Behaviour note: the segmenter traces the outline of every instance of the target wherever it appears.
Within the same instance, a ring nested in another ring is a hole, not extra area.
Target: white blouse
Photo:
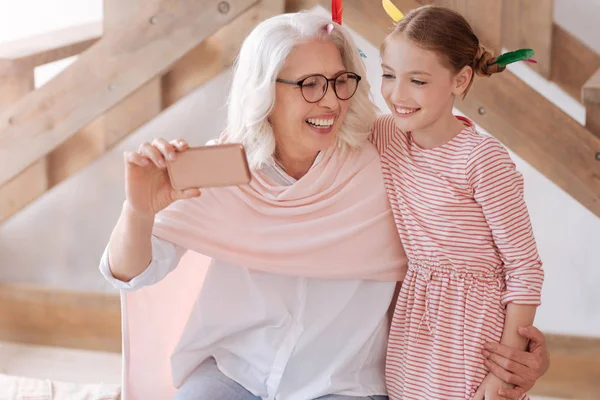
[[[171,359],[173,380],[176,388],[182,384],[190,371],[209,357],[214,357],[220,371],[262,399],[277,400],[307,400],[330,394],[354,396],[386,395],[384,371],[386,348],[389,330],[388,310],[395,288],[395,282],[380,282],[360,280],[339,280],[292,277],[250,270],[214,259],[210,265],[199,298],[189,318],[201,321],[197,330],[185,329]],[[186,250],[167,241],[152,237],[152,261],[144,272],[127,283],[115,279],[111,273],[106,249],[100,264],[101,273],[117,288],[126,291],[157,283],[173,270]],[[275,164],[264,169],[270,178],[282,185],[291,185],[296,181]]]

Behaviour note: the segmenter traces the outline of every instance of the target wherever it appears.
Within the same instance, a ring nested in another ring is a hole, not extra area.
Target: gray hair
[[[326,18],[307,12],[300,12],[275,16],[260,23],[245,40],[236,61],[228,102],[227,124],[224,137],[225,141],[242,143],[245,147],[251,169],[255,170],[271,160],[275,151],[275,140],[271,126],[267,119],[274,108],[276,80],[293,48],[297,45],[315,40],[330,40],[340,51],[345,69],[366,77],[366,69],[357,47],[350,35],[345,29]],[[370,97],[370,84],[363,78],[356,93],[350,100],[348,112],[338,134],[338,145],[344,150],[359,148],[370,134],[376,115],[376,108]],[[325,28],[330,23],[335,26],[330,35]]]

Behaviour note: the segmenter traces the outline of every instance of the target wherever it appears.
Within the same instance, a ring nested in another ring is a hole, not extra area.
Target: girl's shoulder
[[[499,152],[508,154],[507,150],[499,140],[489,134],[481,133],[477,128],[473,121],[465,117],[460,116],[456,116],[456,118],[463,122],[465,126],[461,134],[461,143],[468,151],[469,155],[469,159],[476,159],[483,155],[490,153]]]
[[[379,115],[375,121],[370,138],[370,140],[377,148],[380,154],[384,153],[391,142],[394,136],[403,137],[403,133],[395,126],[394,118],[392,114],[382,114],[384,115]]]

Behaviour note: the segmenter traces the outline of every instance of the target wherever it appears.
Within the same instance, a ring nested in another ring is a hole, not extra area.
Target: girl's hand
[[[172,188],[166,166],[167,159],[171,161],[176,159],[178,153],[185,151],[189,146],[184,140],[179,139],[169,142],[160,138],[156,138],[150,143],[145,143],[141,145],[137,152],[125,152],[124,156],[126,167],[126,200],[130,207],[141,214],[149,216],[153,216],[176,200],[196,197],[200,196],[200,191],[196,189],[176,190]]]
[[[500,389],[512,388],[512,385],[505,383],[494,375],[492,373],[488,373],[486,377],[482,382],[480,386],[472,399],[473,400],[515,400],[509,398],[503,397],[498,394]]]

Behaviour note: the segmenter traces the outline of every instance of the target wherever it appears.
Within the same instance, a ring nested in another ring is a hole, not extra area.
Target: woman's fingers
[[[188,143],[184,140],[178,139],[168,142],[164,139],[160,138],[156,138],[150,143],[143,143],[139,148],[137,152],[126,152],[125,157],[127,161],[143,167],[144,166],[149,165],[145,163],[150,161],[155,164],[158,168],[166,168],[166,160],[173,161],[176,157],[176,153],[184,151],[189,147]]]
[[[124,157],[126,161],[126,162],[131,163],[137,165],[141,167],[145,167],[149,165],[150,163],[151,162],[147,158],[136,152],[134,152],[128,151],[124,153]]]
[[[180,152],[181,152],[189,148],[189,144],[185,140],[181,139],[176,139],[169,142],[172,146],[174,146],[177,151]]]
[[[155,138],[152,142],[152,146],[158,149],[166,160],[172,161],[175,159],[176,147],[171,144],[164,139],[160,138]]]
[[[190,198],[199,197],[201,194],[200,190],[196,188],[189,188],[191,189],[179,190],[174,190],[172,194],[172,196],[173,200],[190,199]]]
[[[158,148],[148,143],[145,143],[140,146],[138,153],[147,158],[151,160],[157,167],[162,168],[166,168],[166,163],[162,153]]]

